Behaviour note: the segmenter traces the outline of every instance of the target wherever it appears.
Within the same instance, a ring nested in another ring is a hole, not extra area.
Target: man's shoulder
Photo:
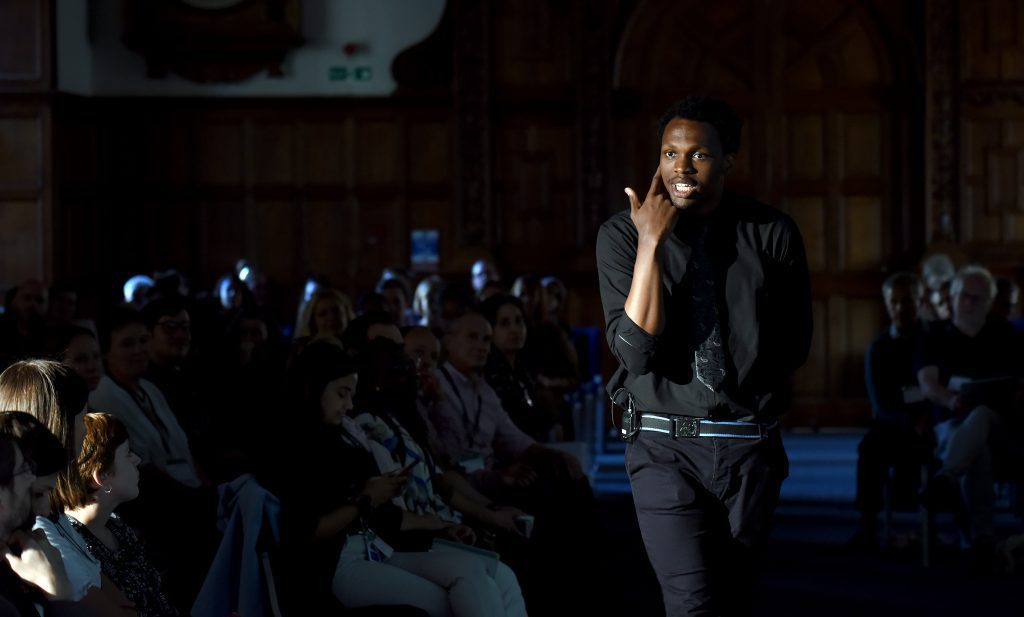
[[[796,228],[794,221],[788,214],[777,208],[746,195],[726,190],[723,196],[723,204],[738,221],[755,225],[788,228]]]
[[[624,209],[613,214],[599,227],[599,234],[606,235],[636,234],[636,229],[631,218],[629,209]]]

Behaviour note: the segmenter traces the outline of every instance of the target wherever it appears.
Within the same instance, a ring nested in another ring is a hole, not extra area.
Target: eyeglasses
[[[190,322],[186,321],[178,321],[168,320],[166,321],[158,322],[158,325],[170,331],[186,331],[190,329]]]

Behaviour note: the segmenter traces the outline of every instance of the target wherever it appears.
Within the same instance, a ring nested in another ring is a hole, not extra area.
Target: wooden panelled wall
[[[52,275],[51,240],[53,191],[52,142],[53,40],[53,4],[46,0],[7,0],[0,3],[0,287],[5,288],[27,278],[47,279]]]
[[[560,273],[572,286],[571,317],[578,323],[601,323],[593,265],[593,237],[600,220],[626,205],[622,186],[645,186],[656,160],[655,120],[669,102],[688,92],[706,91],[732,100],[747,122],[739,164],[729,183],[791,213],[803,231],[813,275],[816,328],[811,360],[797,377],[798,405],[787,421],[792,425],[862,425],[869,417],[862,384],[863,349],[885,322],[877,287],[888,271],[914,265],[927,248],[951,244],[1006,273],[1022,262],[1024,103],[1023,10],[1010,1],[754,0],[712,4],[681,0],[585,0],[511,3],[450,0],[455,24],[447,48],[454,59],[454,87],[378,100],[59,99],[54,124],[57,174],[54,225],[49,225],[49,97],[0,99],[0,230],[5,282],[35,272],[47,275],[94,273],[97,285],[129,271],[175,266],[211,280],[244,255],[264,265],[274,290],[291,301],[307,271],[322,271],[350,289],[371,284],[382,266],[407,261],[409,228],[440,228],[443,273],[462,273],[474,258],[490,252],[508,272]],[[0,71],[23,74],[31,56],[6,48]],[[686,35],[669,15],[686,15]],[[49,233],[57,239],[53,251],[44,247]]]
[[[61,199],[66,241],[74,247],[64,254],[64,269],[84,258],[100,272],[117,274],[173,267],[205,277],[204,284],[229,270],[243,256],[264,267],[274,294],[286,294],[286,303],[296,303],[302,280],[309,272],[323,273],[345,289],[372,286],[382,266],[408,263],[409,228],[438,228],[450,231],[453,157],[449,114],[445,108],[404,107],[383,102],[289,100],[270,102],[226,101],[95,100],[73,102],[63,113],[59,166],[62,171]],[[456,251],[450,234],[444,233],[442,251],[448,257]]]

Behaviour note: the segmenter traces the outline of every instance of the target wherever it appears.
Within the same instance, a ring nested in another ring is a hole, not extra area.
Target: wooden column
[[[453,245],[465,249],[479,249],[490,246],[492,241],[491,156],[491,121],[490,114],[489,33],[488,2],[477,0],[454,0],[455,47],[454,52],[455,77],[456,169],[455,185],[456,205],[456,241]]]
[[[925,183],[926,238],[929,243],[956,243],[959,239],[959,206],[958,105],[959,63],[958,0],[928,0],[926,4],[925,27],[926,44],[925,99]]]
[[[52,93],[54,89],[53,50],[54,8],[51,0],[6,0],[0,3],[0,292],[29,278],[47,280],[51,279],[53,178],[52,149]]]

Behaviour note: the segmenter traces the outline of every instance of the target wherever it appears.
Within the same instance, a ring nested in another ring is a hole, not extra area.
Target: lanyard
[[[468,439],[471,445],[475,444],[476,437],[480,424],[482,416],[482,395],[477,391],[477,410],[475,420],[471,427],[469,419],[469,412],[466,404],[462,397],[454,380],[445,367],[440,367],[441,372],[451,386],[462,407],[462,417],[464,428],[467,432]]]
[[[148,394],[139,385],[139,392],[111,377],[113,382],[127,392],[132,400],[143,414],[150,422],[156,430],[161,441],[164,451],[169,455],[171,452],[168,440],[168,429],[157,413],[154,405]]]

